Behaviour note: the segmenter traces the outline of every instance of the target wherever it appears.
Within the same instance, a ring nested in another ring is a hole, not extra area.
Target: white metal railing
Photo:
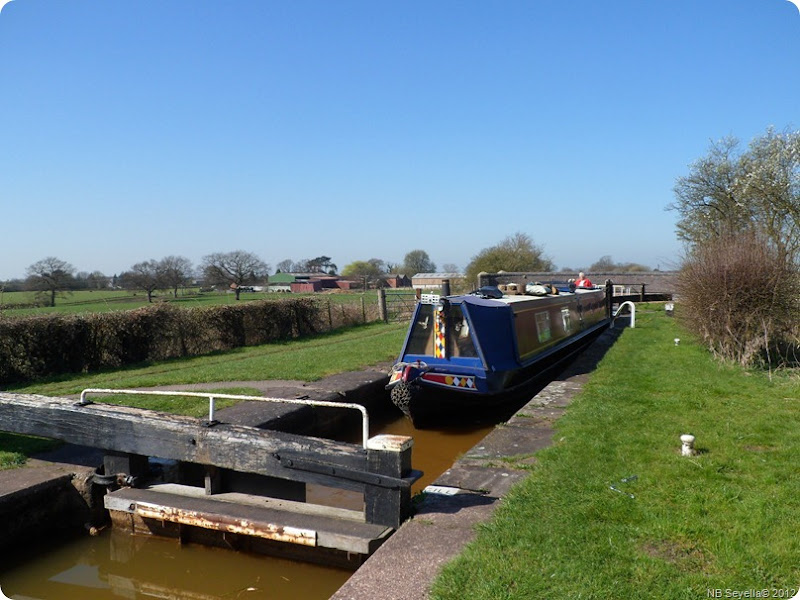
[[[619,316],[623,308],[627,306],[629,307],[631,315],[631,319],[630,326],[631,328],[635,328],[635,306],[633,302],[629,301],[625,301],[619,306],[614,315],[612,320],[612,324],[615,319]]]
[[[366,450],[369,437],[369,418],[366,408],[360,404],[335,402],[305,399],[291,399],[257,396],[236,395],[220,393],[177,391],[114,389],[89,388],[82,390],[79,405],[91,404],[86,399],[86,394],[116,394],[197,397],[209,398],[209,411],[208,422],[215,422],[215,398],[224,399],[259,401],[293,404],[318,407],[343,408],[357,410],[362,413],[362,445]]]

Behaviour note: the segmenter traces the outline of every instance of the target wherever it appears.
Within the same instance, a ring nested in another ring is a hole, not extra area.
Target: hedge
[[[149,361],[191,356],[305,336],[375,318],[373,314],[367,315],[362,305],[336,305],[310,298],[274,301],[255,301],[233,305],[187,308],[176,308],[167,303],[152,305],[133,310],[102,313],[57,314],[19,318],[0,318],[0,384],[24,382],[61,374],[87,372]]]

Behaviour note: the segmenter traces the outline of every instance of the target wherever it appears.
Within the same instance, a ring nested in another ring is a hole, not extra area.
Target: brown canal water
[[[180,545],[175,541],[123,534],[107,531],[98,537],[86,537],[49,549],[38,549],[34,556],[12,558],[6,556],[0,568],[0,587],[5,595],[16,600],[67,600],[75,597],[84,600],[148,599],[153,598],[175,600],[224,600],[235,599],[258,600],[321,600],[329,598],[351,575],[350,571],[196,545]],[[413,486],[415,493],[430,484],[460,456],[483,438],[492,429],[491,425],[435,430],[416,430],[406,418],[397,418],[387,422],[374,424],[372,435],[384,433],[412,436],[415,440],[412,455],[413,468],[424,471],[424,477]]]

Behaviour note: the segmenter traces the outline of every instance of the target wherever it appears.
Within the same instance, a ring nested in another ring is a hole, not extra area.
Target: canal
[[[144,599],[153,598],[180,600],[218,600],[239,599],[262,600],[327,599],[350,577],[349,571],[274,558],[194,545],[180,545],[174,541],[122,534],[107,530],[97,537],[86,536],[71,542],[38,549],[34,554],[7,558],[0,567],[0,585],[5,595],[16,600],[60,600],[79,597],[85,600]],[[415,440],[412,458],[414,468],[425,471],[424,477],[414,485],[414,491],[419,491],[432,482],[454,462],[458,456],[472,447],[491,430],[491,425],[472,426],[444,429],[418,430],[404,416],[375,422],[371,435],[386,433],[412,436]]]

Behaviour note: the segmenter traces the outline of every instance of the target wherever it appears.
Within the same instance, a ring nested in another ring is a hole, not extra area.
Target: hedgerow
[[[23,382],[66,373],[88,372],[148,361],[199,355],[310,335],[376,318],[371,309],[368,313],[362,306],[336,305],[308,298],[274,301],[255,301],[233,305],[189,308],[176,308],[166,303],[148,306],[134,310],[102,313],[58,314],[20,318],[0,318],[0,384]]]
[[[794,354],[797,344],[797,317],[800,310],[800,280],[795,265],[764,239],[753,233],[744,232],[736,236],[725,236],[699,245],[685,258],[679,275],[678,290],[682,306],[681,316],[686,327],[698,336],[714,355],[724,360],[734,362],[744,366],[767,366],[797,362]]]

